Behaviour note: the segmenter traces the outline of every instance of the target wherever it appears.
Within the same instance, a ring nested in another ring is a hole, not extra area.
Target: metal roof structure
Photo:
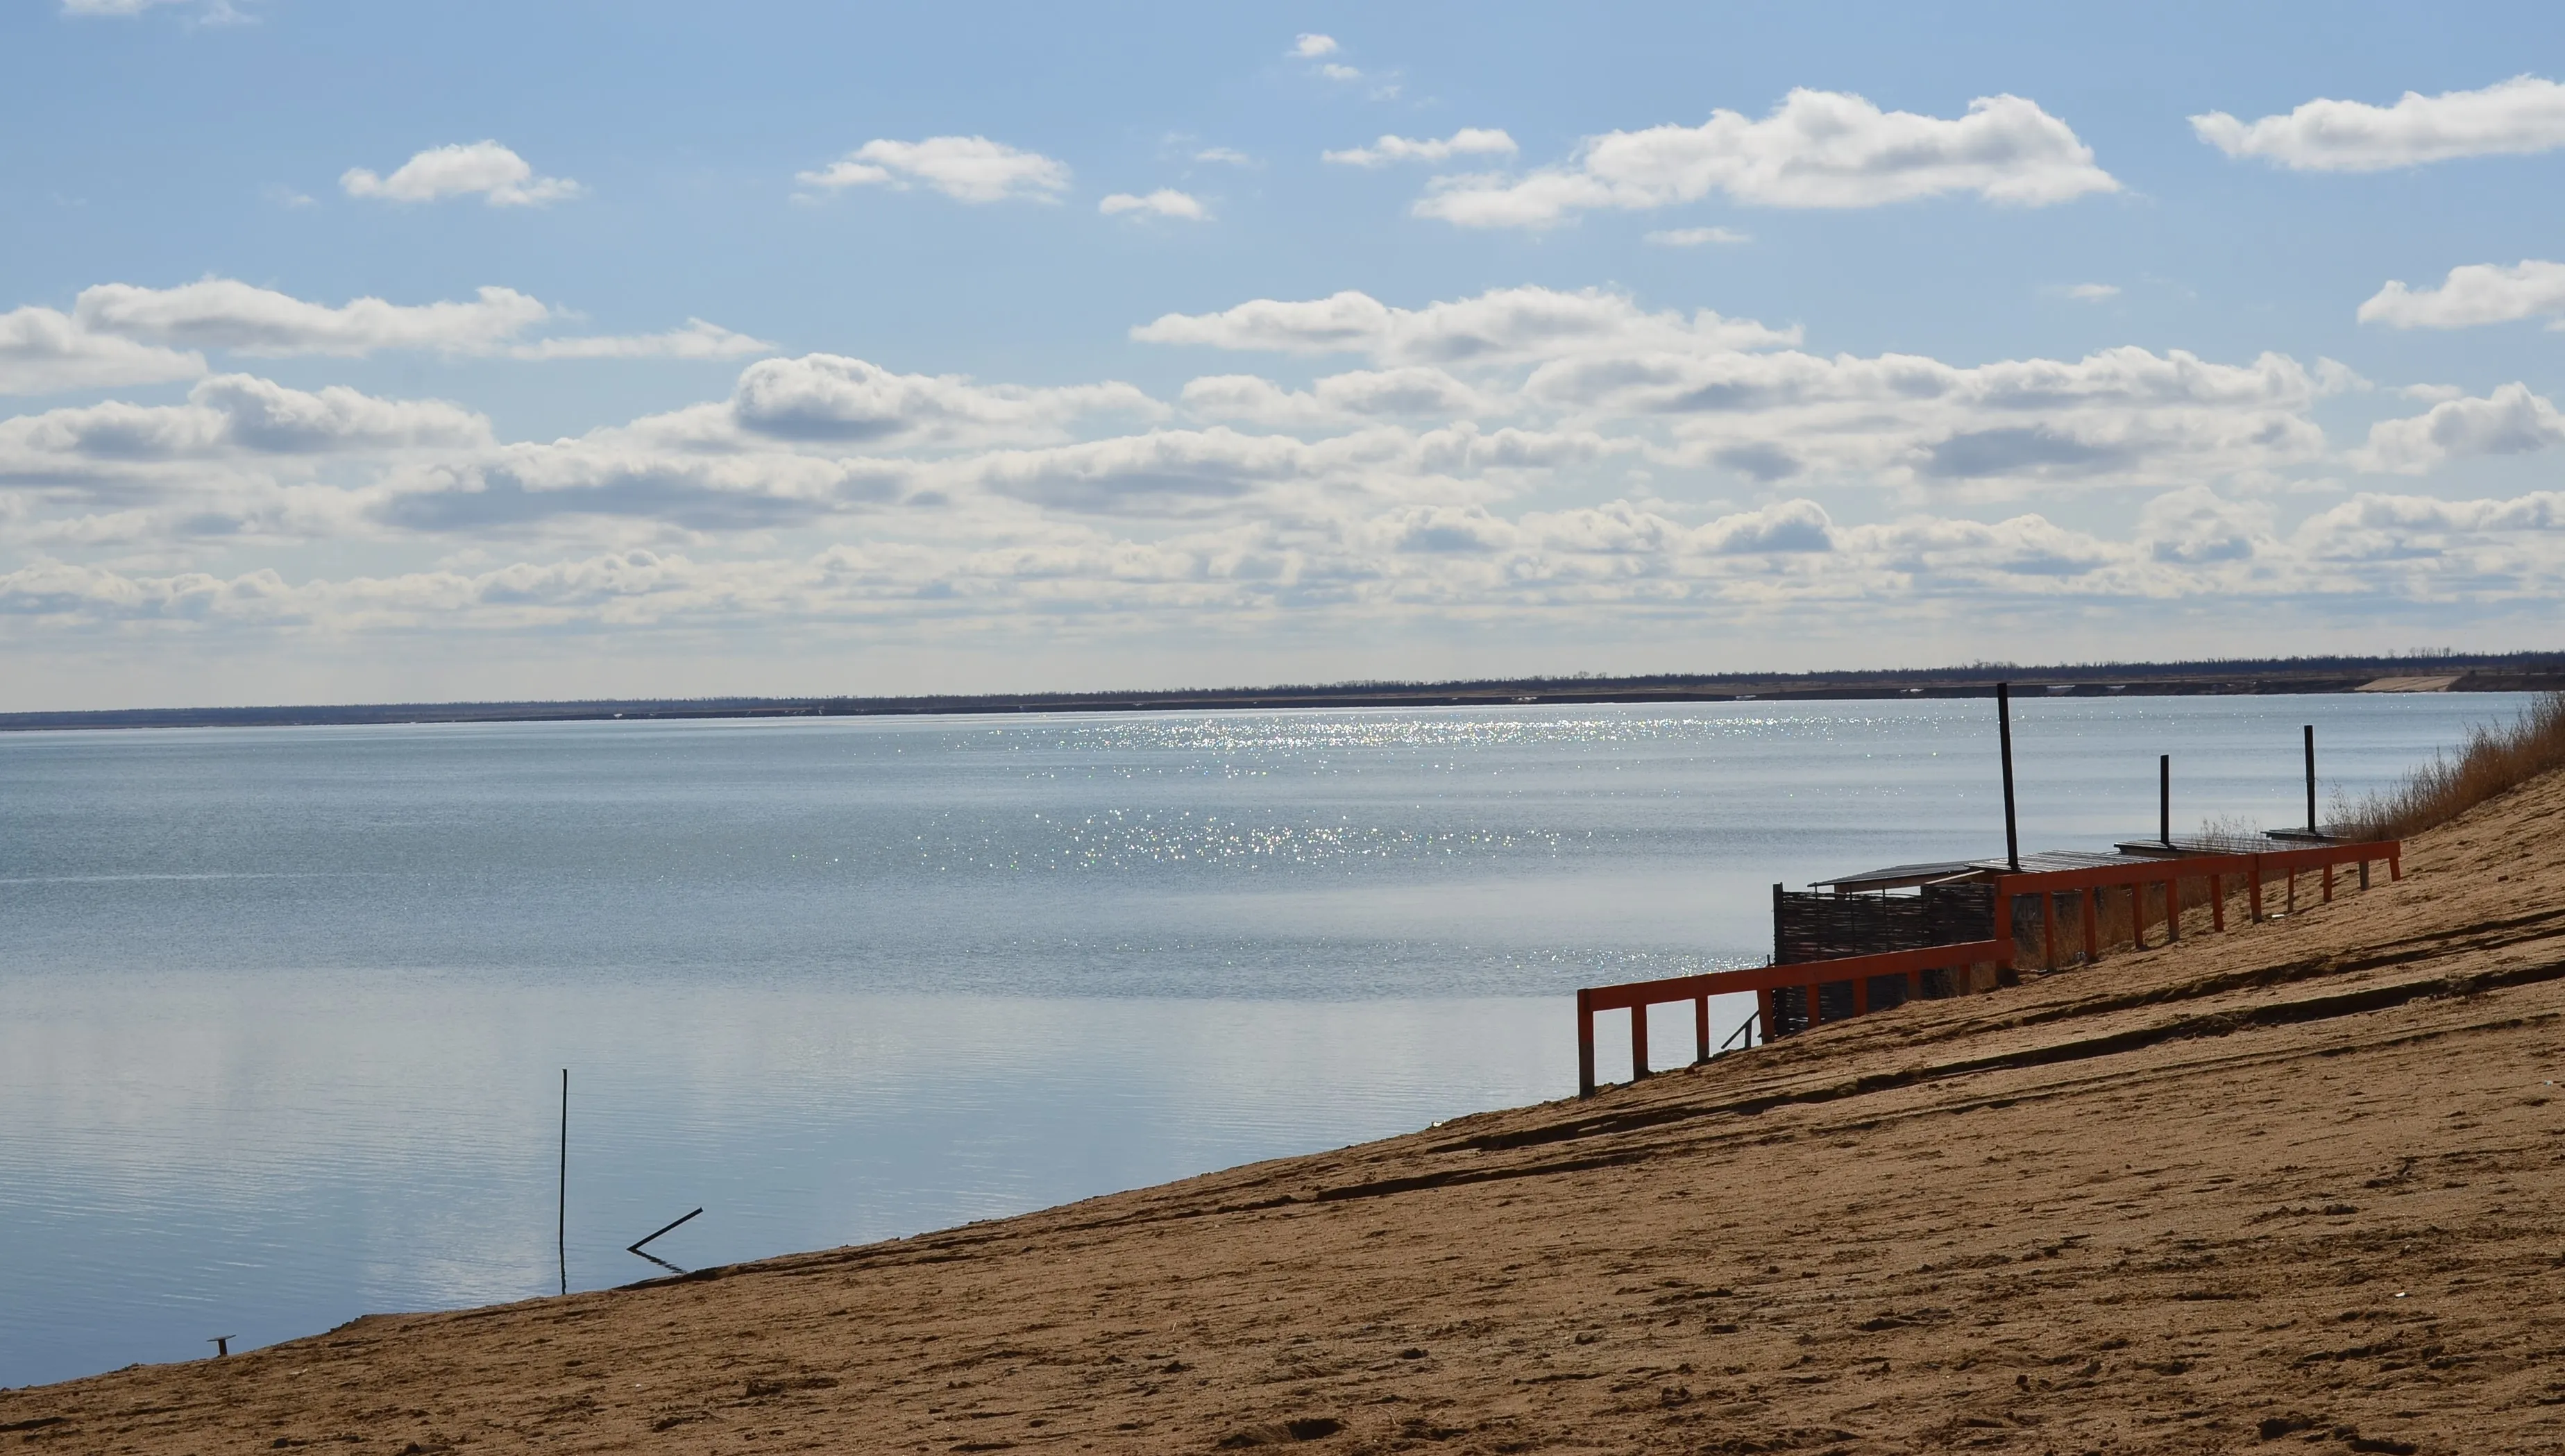
[[[2001,855],[1987,858],[1906,863],[1811,882],[1812,888],[1830,888],[1839,895],[1912,887],[1954,879],[1981,877],[2012,871],[2012,867]],[[2104,867],[2144,862],[2164,857],[2163,852],[2144,853],[2055,849],[2022,854],[2019,872],[2036,872]]]

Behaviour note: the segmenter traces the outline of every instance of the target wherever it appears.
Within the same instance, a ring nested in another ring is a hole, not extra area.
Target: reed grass
[[[2351,808],[2333,834],[2353,840],[2401,839],[2448,822],[2539,775],[2565,766],[2565,692],[2547,692],[2532,700],[2512,722],[2474,727],[2456,752],[2437,754],[2402,784],[2372,796]]]

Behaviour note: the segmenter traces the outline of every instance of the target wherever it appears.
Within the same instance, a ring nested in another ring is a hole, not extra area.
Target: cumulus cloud
[[[720,360],[775,352],[774,345],[699,319],[689,319],[684,328],[648,335],[572,337],[543,340],[511,346],[508,357],[524,360],[618,359]]]
[[[2233,158],[2256,157],[2297,170],[2373,171],[2473,156],[2541,152],[2565,145],[2565,85],[2526,75],[2476,91],[2449,92],[2430,98],[2409,91],[2391,108],[2325,98],[2306,102],[2285,115],[2268,116],[2247,123],[2221,111],[2190,118],[2197,136]]]
[[[1385,133],[1368,146],[1321,152],[1323,161],[1374,168],[1396,161],[1444,162],[1457,155],[1487,154],[1514,155],[1519,147],[1504,129],[1464,127],[1447,138],[1413,139]]]
[[[2064,290],[2065,296],[2071,299],[2087,302],[2103,302],[2118,297],[2122,291],[2119,286],[2105,283],[2082,283],[2069,286]]]
[[[0,420],[0,474],[47,474],[44,461],[66,457],[91,462],[152,462],[200,459],[235,453],[299,455],[414,448],[471,448],[491,443],[488,421],[483,416],[445,401],[383,399],[338,384],[307,392],[247,374],[220,374],[197,382],[184,405],[146,406],[114,402]]]
[[[73,316],[41,307],[23,307],[0,315],[0,394],[36,395],[153,383],[190,378],[203,374],[208,366],[200,354],[157,347],[91,331]]]
[[[2294,534],[2291,545],[2302,558],[2316,562],[2456,564],[2472,573],[2485,567],[2528,566],[2526,587],[2535,592],[2537,579],[2553,572],[2554,556],[2520,563],[2517,551],[2505,552],[2503,538],[2553,539],[2565,530],[2565,492],[2538,491],[2511,498],[2443,499],[2429,496],[2364,493],[2309,518]]]
[[[1751,242],[1750,236],[1722,226],[1705,226],[1692,228],[1655,230],[1644,234],[1643,241],[1656,246],[1688,248],[1710,245],[1736,245]]]
[[[1196,221],[1210,221],[1211,214],[1200,200],[1187,193],[1175,189],[1161,188],[1144,195],[1121,193],[1109,194],[1100,200],[1099,211],[1105,215],[1133,214]]]
[[[1340,49],[1337,41],[1327,35],[1315,33],[1302,33],[1297,36],[1289,54],[1297,58],[1312,59],[1336,53]]]
[[[388,350],[422,350],[454,355],[497,355],[532,361],[607,358],[709,360],[772,352],[772,345],[698,319],[677,330],[651,335],[576,337],[522,341],[526,332],[563,317],[560,311],[513,289],[483,286],[473,300],[399,306],[371,296],[334,307],[232,280],[211,278],[163,290],[117,283],[95,286],[80,293],[69,323],[91,339],[129,349],[128,341],[227,350],[246,357],[360,357]]]
[[[2354,463],[2368,470],[2420,474],[2450,458],[2533,452],[2565,443],[2565,421],[2550,400],[2532,393],[2525,383],[2515,382],[2498,387],[2487,397],[2463,397],[2442,401],[2420,416],[2379,422],[2371,427],[2365,448],[2354,453]]]
[[[1056,201],[1072,182],[1071,168],[1055,159],[977,135],[945,135],[912,141],[871,139],[826,168],[797,173],[797,181],[830,190],[863,185],[882,185],[900,188],[923,184],[949,197],[969,203],[990,203],[1013,199]]]
[[[1792,332],[1706,312],[1653,311],[1622,293],[1518,288],[1402,308],[1356,293],[1162,318],[1133,332],[1153,342],[1340,360],[1329,372],[1213,373],[1184,385],[1178,413],[1125,382],[1033,386],[915,373],[836,354],[747,361],[727,396],[557,440],[503,441],[469,408],[227,374],[201,379],[181,404],[86,404],[0,422],[1,640],[89,625],[497,629],[553,622],[622,628],[872,621],[904,634],[1122,613],[1134,621],[1235,611],[1375,624],[1417,611],[1482,621],[1750,620],[1754,612],[1843,607],[1865,621],[1907,612],[2267,599],[2387,604],[2432,594],[2549,593],[2565,558],[2556,493],[2485,503],[2369,494],[2290,530],[2291,486],[2354,462],[2428,476],[2442,461],[2565,443],[2565,420],[2521,384],[2379,426],[2355,460],[2328,442],[2310,413],[2349,373],[2272,355],[2224,363],[2167,349],[1955,364],[1920,355],[1818,355]],[[278,313],[272,298],[231,310],[143,291],[100,297],[134,329],[229,328]],[[279,541],[355,543],[390,575],[287,576],[242,553]],[[357,327],[326,308],[304,341],[342,346]],[[700,324],[682,332],[715,356],[739,337]],[[508,333],[484,348],[501,355],[556,343]]]
[[[348,196],[409,203],[430,202],[457,196],[481,195],[490,206],[540,206],[580,195],[583,188],[573,179],[537,176],[531,164],[510,148],[492,139],[422,149],[386,177],[360,166],[348,169],[339,180]]]
[[[2525,259],[2511,266],[2484,264],[2453,267],[2438,289],[2411,290],[2402,281],[2391,281],[2358,309],[2358,321],[2400,328],[2457,329],[2565,313],[2565,264]]]
[[[1412,310],[1383,304],[1365,293],[1349,291],[1310,301],[1255,300],[1212,315],[1169,314],[1130,331],[1138,341],[1297,354],[1358,353],[1384,364],[1500,363],[1606,349],[1754,349],[1796,343],[1798,330],[1779,330],[1702,310],[1690,315],[1644,312],[1628,295],[1593,289],[1571,292],[1523,286]]]
[[[507,288],[483,287],[475,300],[401,306],[368,296],[335,308],[232,280],[207,279],[165,290],[111,283],[82,291],[73,315],[86,330],[166,344],[225,349],[256,357],[315,355],[355,357],[386,349],[425,349],[456,353],[488,353],[554,316],[542,302]]]
[[[2121,188],[2068,126],[2027,100],[2009,95],[1979,99],[1957,120],[1883,111],[1859,96],[1799,89],[1759,121],[1723,109],[1699,126],[1666,125],[1589,137],[1569,163],[1520,176],[1485,174],[1438,177],[1413,209],[1419,215],[1479,227],[1546,227],[1594,209],[1646,210],[1697,200],[1719,191],[1743,203],[1795,208],[1869,207],[1955,192],[1973,192],[1993,202],[2037,206]]]
[[[1358,370],[1318,378],[1308,390],[1292,391],[1260,376],[1239,374],[1198,377],[1184,385],[1181,403],[1194,415],[1285,427],[1319,425],[1370,417],[1424,417],[1442,420],[1461,419],[1494,412],[1500,406],[1484,394],[1439,368],[1411,366],[1385,370]]]
[[[728,408],[739,429],[772,439],[848,442],[899,438],[948,439],[972,433],[1053,431],[1079,415],[1109,411],[1150,416],[1163,413],[1165,407],[1131,384],[1117,382],[1049,388],[977,384],[960,375],[900,374],[858,359],[818,354],[755,363],[742,371]]]

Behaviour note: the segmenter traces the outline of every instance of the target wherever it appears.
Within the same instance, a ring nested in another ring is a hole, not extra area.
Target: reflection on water
[[[1396,1131],[1572,1089],[1569,988],[1760,960],[1771,881],[2000,847],[1987,703],[1857,703],[1468,711],[40,734],[0,737],[0,1382],[21,1383],[304,1334],[366,1311],[514,1299],[551,1288],[559,1068],[572,1067],[571,1282],[590,1288],[656,1273],[621,1247],[693,1206],[709,1210],[651,1248],[685,1267],[915,1231]],[[2298,723],[2317,722],[2329,781],[2357,794],[2511,703],[2496,698],[2034,701],[2018,723],[2026,846],[2091,845],[2153,829],[2156,753],[2175,753],[2179,827],[2228,815],[2295,821]],[[1673,1058],[1689,1028],[1658,1028]]]

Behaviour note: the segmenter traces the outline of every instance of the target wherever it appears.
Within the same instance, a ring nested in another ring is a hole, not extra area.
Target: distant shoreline
[[[1304,708],[1370,708],[1987,697],[2002,680],[2021,693],[2072,696],[2254,695],[2367,692],[2501,692],[2565,690],[2565,651],[2420,657],[2335,657],[2032,666],[1982,663],[1959,667],[1789,674],[1753,673],[1552,677],[1429,682],[1374,682],[1170,690],[771,698],[755,697],[157,708],[0,713],[0,731],[192,727],[386,725],[393,724],[1108,712],[1202,712]]]

